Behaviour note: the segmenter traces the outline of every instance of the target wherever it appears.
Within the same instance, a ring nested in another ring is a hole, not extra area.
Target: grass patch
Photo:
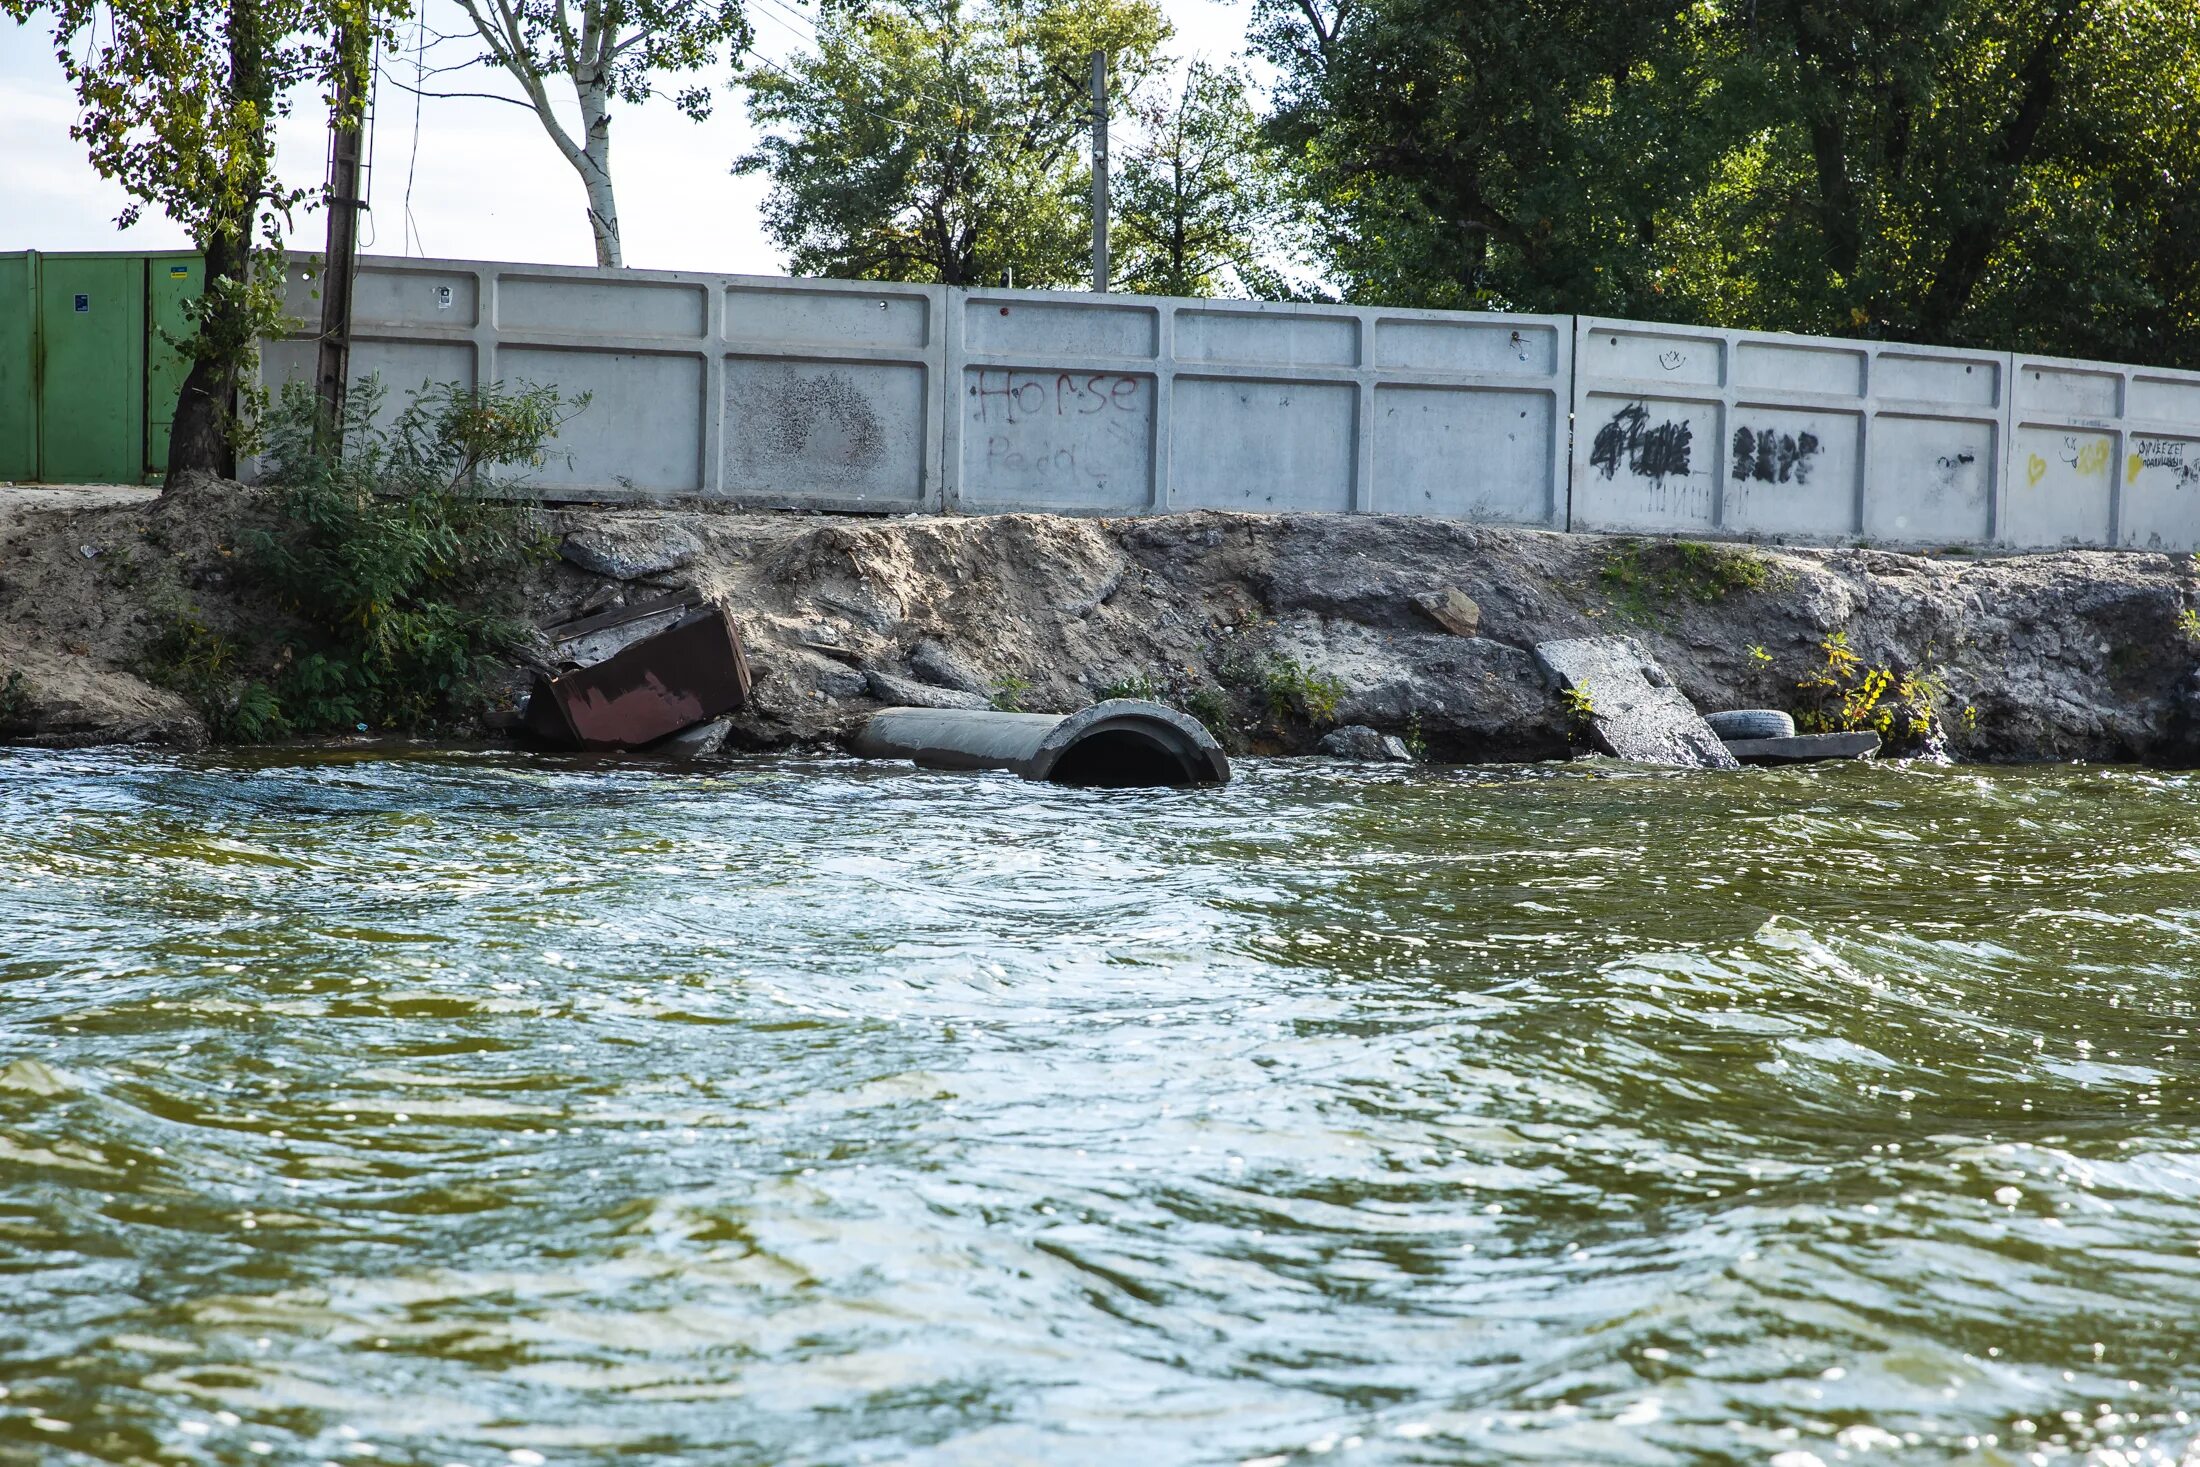
[[[1152,677],[1141,673],[1110,683],[1098,690],[1097,697],[1100,701],[1117,700],[1159,701],[1162,695],[1160,687]]]
[[[1773,565],[1762,556],[1743,547],[1694,541],[1645,541],[1621,540],[1609,548],[1596,576],[1615,607],[1635,622],[1651,623],[1665,606],[1684,600],[1711,606],[1741,593],[1763,589],[1773,580]]]

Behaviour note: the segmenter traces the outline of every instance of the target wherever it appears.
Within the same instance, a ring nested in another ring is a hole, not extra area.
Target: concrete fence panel
[[[1565,395],[1573,343],[1565,318],[1376,311],[1339,307],[972,289],[951,293],[950,376],[960,384],[960,408],[948,421],[948,503],[961,509],[1131,513],[1202,508],[1419,513],[1553,528],[1564,523]]]
[[[370,257],[362,259],[355,295],[352,376],[379,375],[390,392],[384,415],[399,411],[409,390],[427,382],[553,386],[566,395],[589,394],[589,406],[562,431],[549,462],[531,477],[547,495],[598,499],[700,496],[747,504],[829,510],[915,511],[939,508],[944,289],[936,287]],[[265,370],[270,380],[311,380],[316,346],[310,330],[268,347]],[[303,322],[318,322],[314,257],[293,258],[289,310]]]
[[[2013,359],[2014,411],[2008,464],[2009,510],[2004,544],[2022,549],[2075,545],[2116,546],[2179,551],[2200,548],[2200,373],[2018,355]]]
[[[1570,527],[1579,530],[1748,536],[1808,543],[1863,537],[1891,543],[1987,543],[1995,536],[2008,420],[2009,358],[2002,354],[1581,318],[1576,323]]]
[[[1585,318],[1439,312],[365,257],[357,280],[353,371],[383,378],[389,415],[423,382],[537,384],[591,397],[535,480],[548,497],[649,499],[684,496],[808,510],[1135,513],[1202,508],[1386,512],[1576,530],[1993,549],[2091,545],[2184,550],[2200,547],[2200,373],[1978,351]],[[266,380],[311,380],[316,343],[308,328],[266,347]],[[293,256],[288,287],[292,314],[317,322],[316,257]]]

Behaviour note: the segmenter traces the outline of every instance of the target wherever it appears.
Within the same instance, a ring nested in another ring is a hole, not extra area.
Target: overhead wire
[[[404,236],[403,250],[409,257],[413,252],[413,245],[418,242],[422,256],[426,254],[424,239],[420,234],[412,207],[412,198],[420,146],[425,75],[425,52],[427,45],[426,7],[423,3],[418,16],[415,61],[416,65],[415,110],[412,139],[403,204]]]

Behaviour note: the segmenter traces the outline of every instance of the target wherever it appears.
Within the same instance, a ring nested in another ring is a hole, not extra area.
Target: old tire
[[[1766,709],[1746,709],[1712,713],[1706,716],[1705,722],[1722,741],[1749,740],[1793,737],[1796,731],[1792,717],[1783,711]]]

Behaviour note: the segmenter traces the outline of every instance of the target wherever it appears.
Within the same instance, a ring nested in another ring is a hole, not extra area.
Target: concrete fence
[[[368,257],[356,287],[354,374],[379,373],[396,398],[423,381],[534,383],[592,395],[537,481],[548,498],[704,497],[738,504],[823,510],[1132,513],[1201,508],[1411,513],[1544,528],[2007,549],[2072,545],[2200,548],[2200,374],[1987,352],[1578,318],[1191,300]],[[269,344],[269,381],[311,378],[310,336]],[[312,257],[295,258],[292,313],[317,320]]]

